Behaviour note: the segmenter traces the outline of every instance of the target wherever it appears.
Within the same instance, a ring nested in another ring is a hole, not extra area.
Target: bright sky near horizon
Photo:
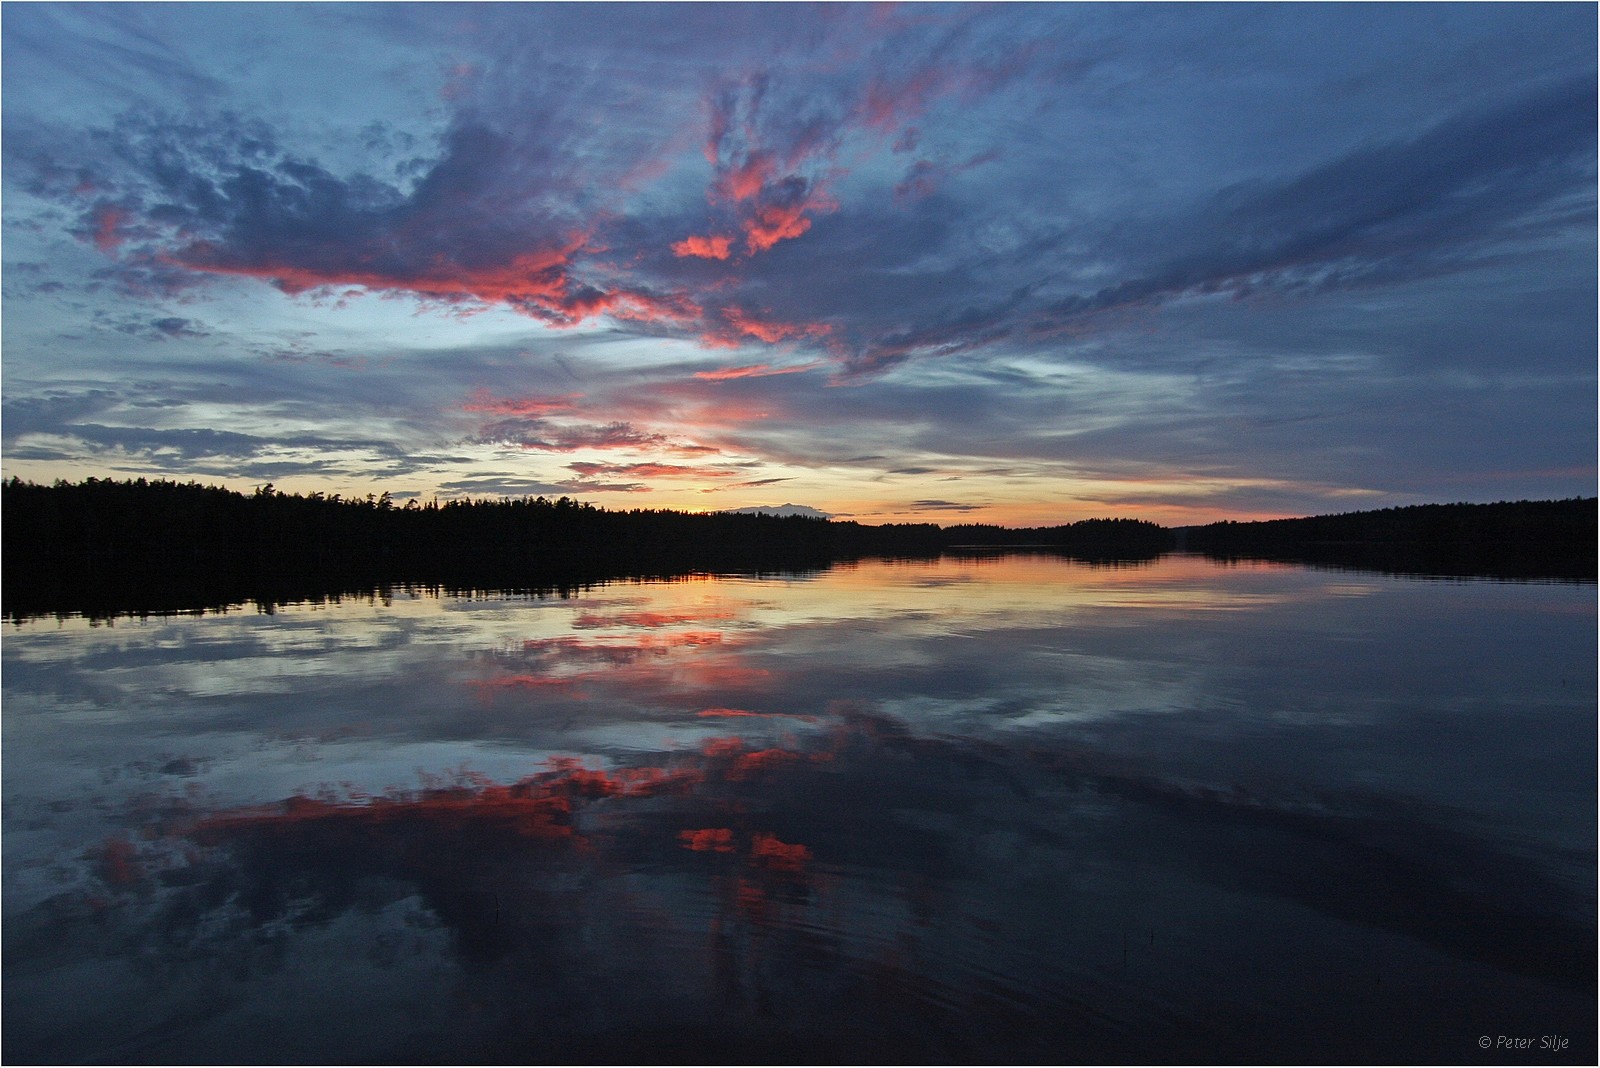
[[[141,476],[352,495],[572,495],[611,508],[721,509],[790,503],[857,520],[1050,524],[1112,514],[1175,523],[1348,511],[1399,504],[1594,495],[1597,475],[1596,7],[1592,4],[1247,5],[15,4],[1,10],[4,214],[2,469],[26,479]]]

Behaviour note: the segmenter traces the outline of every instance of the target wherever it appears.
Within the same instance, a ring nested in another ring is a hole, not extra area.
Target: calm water
[[[1034,556],[853,565],[806,577],[726,577],[603,586],[569,599],[425,595],[104,624],[41,619],[4,631],[4,1058],[10,1062],[689,1061],[1596,1061],[1596,597],[1593,585],[1444,582],[1176,558],[1117,570]]]

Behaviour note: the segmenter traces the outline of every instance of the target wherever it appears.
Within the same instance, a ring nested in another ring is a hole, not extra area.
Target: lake
[[[1444,581],[1170,555],[1145,566],[1092,566],[1048,555],[975,555],[914,562],[868,561],[803,575],[710,576],[590,586],[564,598],[393,589],[383,596],[185,616],[10,623],[3,636],[4,1058],[10,1062],[1394,1062],[1596,1062],[1596,591],[1593,584]]]

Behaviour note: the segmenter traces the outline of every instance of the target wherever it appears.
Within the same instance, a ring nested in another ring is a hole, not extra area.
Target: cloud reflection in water
[[[1512,988],[1548,1012],[1577,1013],[1594,995],[1594,928],[1579,902],[1504,853],[1372,799],[1337,807],[1179,785],[1089,751],[918,738],[896,722],[840,704],[811,745],[753,750],[738,738],[719,738],[660,763],[596,770],[569,758],[508,786],[471,776],[381,798],[294,797],[278,804],[169,818],[138,843],[108,842],[100,856],[101,891],[40,924],[33,937],[61,936],[88,958],[138,945],[171,980],[231,986],[233,1014],[286,979],[274,963],[310,934],[341,923],[345,954],[380,956],[396,908],[447,937],[413,947],[440,978],[441,1013],[391,1018],[395,1059],[556,1061],[699,1050],[703,1059],[875,1055],[914,1059],[1038,1060],[1066,1048],[1090,1057],[1220,1054],[1248,1058],[1286,1054],[1319,1028],[1352,1051],[1361,1044],[1336,1025],[1359,1010],[1368,1033],[1418,1053],[1444,1028],[1469,1025]],[[192,1037],[181,1029],[149,1035],[130,1060],[177,1055]],[[326,993],[360,1016],[392,1009],[355,986]],[[1390,998],[1416,983],[1442,984],[1440,999]],[[1295,1033],[1262,1029],[1282,1011],[1294,1013]],[[279,958],[256,959],[260,946],[277,945]]]
[[[1592,815],[1593,768],[1570,757],[1593,739],[1593,591],[1373,579],[1354,597],[1349,576],[1183,562],[1118,574],[1025,559],[921,566],[874,565],[817,577],[617,587],[574,601],[434,601],[117,625],[15,629],[6,642],[6,1057],[15,1061],[921,1061],[1470,1060],[1479,1033],[1569,1033],[1575,1060],[1593,1060],[1595,948]]]

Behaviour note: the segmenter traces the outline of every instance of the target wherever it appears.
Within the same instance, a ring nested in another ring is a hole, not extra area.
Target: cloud
[[[974,99],[1021,75],[1029,62],[979,43],[972,21],[961,15],[930,29],[882,24],[860,39],[859,47],[874,51],[874,65],[816,81],[781,57],[726,79],[706,95],[704,143],[713,168],[704,196],[719,222],[709,233],[685,226],[683,204],[660,216],[634,213],[616,175],[650,170],[641,154],[663,149],[659,136],[621,137],[591,157],[562,151],[579,130],[578,101],[521,61],[493,69],[455,104],[436,156],[404,180],[376,170],[348,174],[281,146],[278,134],[264,124],[220,116],[176,122],[168,115],[127,116],[100,137],[110,148],[106,164],[54,179],[40,160],[33,186],[72,200],[71,189],[93,188],[88,232],[115,235],[116,278],[132,285],[172,284],[171,271],[262,278],[293,295],[338,286],[407,294],[448,307],[507,306],[554,326],[570,327],[602,315],[643,328],[700,337],[713,347],[749,341],[771,344],[821,340],[835,328],[821,317],[747,312],[748,303],[722,300],[707,314],[705,281],[673,274],[640,255],[663,229],[695,232],[663,243],[677,259],[730,260],[736,237],[751,258],[808,235],[818,219],[841,209],[834,187],[849,174],[862,150],[884,150],[883,136],[946,98]],[[856,365],[886,366],[898,358],[869,321],[849,330],[867,349]],[[487,95],[512,86],[517,71],[530,75],[522,110]],[[916,181],[924,192],[934,167],[948,171],[994,157],[991,149],[949,166],[922,159]],[[888,46],[883,33],[903,35],[907,50]],[[843,163],[846,144],[858,155]]]
[[[627,464],[612,464],[588,462],[574,462],[566,466],[585,477],[604,475],[629,476],[643,478],[667,478],[712,479],[738,477],[736,471],[717,468],[693,467],[653,462],[646,462]]]
[[[721,85],[705,102],[711,120],[705,154],[716,170],[706,198],[742,232],[748,254],[767,251],[779,242],[803,235],[812,226],[809,213],[829,212],[838,205],[822,188],[823,172],[831,161],[831,146],[811,137],[798,137],[776,116],[772,102],[777,95],[771,75],[764,73]]]
[[[627,422],[581,425],[555,425],[539,419],[507,419],[485,426],[480,432],[480,440],[514,445],[527,450],[570,452],[582,449],[603,449],[664,447],[670,444],[663,435],[640,430]]]
[[[966,171],[998,159],[1000,155],[998,150],[990,149],[959,163],[949,164],[920,157],[908,169],[904,178],[894,188],[894,195],[897,200],[902,200],[931,196],[943,182]]]
[[[840,158],[846,142],[866,136],[876,150],[889,140],[899,149],[908,143],[904,126],[926,114],[936,100],[960,94],[971,98],[994,90],[1022,73],[1035,49],[1008,47],[1001,62],[961,54],[959,44],[967,29],[958,19],[941,40],[911,43],[902,51],[883,48],[872,57],[880,64],[854,77],[836,79],[823,93],[800,94],[781,70],[768,68],[727,80],[708,95],[703,105],[709,120],[703,153],[715,170],[706,199],[742,232],[747,254],[754,256],[809,233],[816,218],[836,212],[841,205],[831,188],[851,170]]]
[[[193,320],[174,316],[169,316],[147,321],[136,321],[121,323],[115,327],[119,332],[158,340],[179,339],[196,339],[211,336],[211,332]]]
[[[581,478],[561,482],[556,484],[562,490],[574,492],[642,493],[651,492],[651,487],[641,483],[605,482]]]
[[[711,381],[723,381],[732,379],[792,374],[814,369],[821,364],[811,363],[786,367],[774,367],[768,364],[763,363],[729,368],[694,372],[693,378]]]
[[[448,131],[440,155],[410,191],[371,175],[344,177],[278,149],[272,135],[256,127],[125,121],[114,144],[121,170],[96,179],[95,184],[126,186],[114,214],[99,201],[87,209],[96,241],[108,252],[121,252],[130,268],[167,267],[208,274],[259,277],[292,294],[334,286],[361,286],[375,291],[402,292],[446,304],[502,304],[553,325],[569,326],[603,313],[625,319],[687,321],[697,318],[698,308],[686,295],[601,280],[599,272],[582,270],[579,261],[590,254],[593,222],[574,213],[557,198],[563,182],[542,180],[516,141],[465,118]],[[136,244],[123,222],[136,216],[146,238]]]
[[[1412,138],[1365,147],[1287,180],[1244,183],[1220,191],[1191,224],[1148,235],[1152,245],[1165,239],[1178,253],[1100,290],[1059,301],[1045,310],[1044,321],[1055,323],[1114,308],[1215,293],[1249,296],[1268,291],[1289,294],[1345,288],[1464,269],[1505,243],[1537,239],[1543,229],[1594,216],[1593,197],[1573,197],[1576,179],[1594,168],[1593,78],[1557,84],[1508,102],[1460,114]]]
[[[954,243],[977,224],[1000,226],[981,205],[968,225],[928,186],[936,167],[913,167],[901,189],[917,199],[894,213],[862,200],[810,233],[784,266],[790,277],[804,280],[780,314],[792,321],[814,320],[824,310],[833,327],[828,351],[843,354],[852,375],[875,375],[907,361],[1012,346],[1033,347],[1117,330],[1114,314],[1215,297],[1302,299],[1316,293],[1365,289],[1470,269],[1592,222],[1593,78],[1584,78],[1462,110],[1417,132],[1365,145],[1289,175],[1218,187],[1195,201],[1096,218],[1046,222],[980,260]],[[977,152],[965,158],[975,166],[994,157]],[[766,278],[754,262],[751,276]]]
[[[7,19],[8,60],[21,68],[15,76],[32,75],[34,64],[48,67],[50,78],[66,78],[79,95],[104,95],[124,99],[156,89],[174,89],[185,98],[196,101],[215,98],[227,93],[228,82],[204,71],[183,53],[147,30],[138,16],[112,8],[78,11],[40,7],[18,12]]]
[[[104,252],[110,253],[115,251],[125,238],[119,231],[127,215],[121,209],[111,205],[102,205],[93,211],[93,222],[92,239],[97,248]]]
[[[733,237],[725,235],[710,235],[706,236],[691,236],[670,245],[673,255],[680,257],[695,257],[720,260],[729,259]]]
[[[720,309],[719,314],[724,324],[707,330],[701,335],[702,342],[710,347],[736,347],[747,338],[753,338],[769,344],[825,337],[832,331],[828,323],[797,323],[777,321],[756,313],[746,312],[733,305]],[[697,374],[699,378],[714,378],[741,377],[755,372],[753,368],[723,372],[709,372]],[[810,364],[777,371],[772,370],[765,365],[759,365],[765,374],[792,373],[817,365]]]
[[[537,418],[549,415],[570,412],[576,409],[578,401],[582,399],[582,394],[569,394],[557,397],[537,397],[503,398],[495,397],[485,388],[479,388],[473,392],[471,400],[462,406],[462,410],[508,416]]]
[[[747,247],[752,253],[768,250],[780,241],[801,236],[811,228],[812,221],[808,213],[830,212],[837,209],[837,201],[813,186],[811,182],[798,176],[791,176],[768,190],[764,190],[756,208],[742,221]]]
[[[255,456],[278,443],[253,435],[205,428],[189,429],[161,429],[81,423],[65,428],[68,432],[85,441],[124,452],[145,454],[172,453],[185,459]],[[326,446],[332,443],[324,439],[314,439],[307,444]]]
[[[767,184],[776,178],[776,165],[770,152],[755,150],[741,163],[730,163],[722,166],[710,194],[713,200],[721,199],[739,202],[752,200],[760,196]]]
[[[117,391],[108,387],[76,391],[52,390],[38,396],[8,397],[3,401],[3,417],[0,421],[5,441],[12,444],[27,434],[64,434],[69,426],[81,422],[87,417],[100,415],[115,408],[122,399]]]

